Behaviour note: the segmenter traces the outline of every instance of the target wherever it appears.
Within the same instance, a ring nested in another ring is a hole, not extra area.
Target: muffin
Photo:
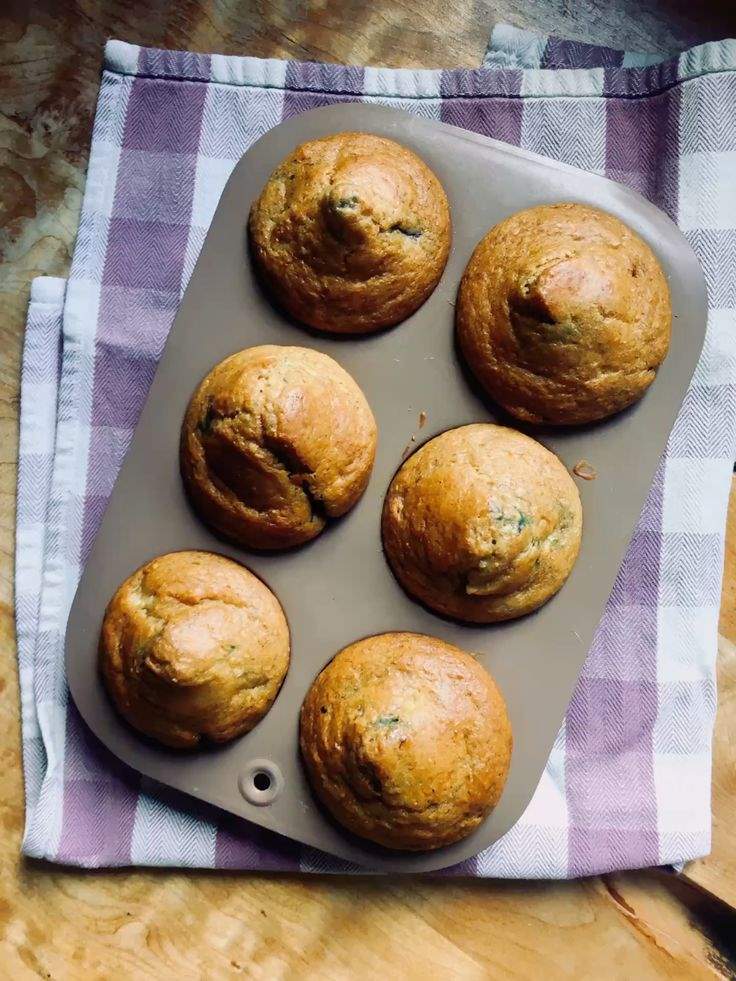
[[[384,549],[394,574],[409,594],[437,612],[462,621],[485,623],[515,618],[538,608],[560,589],[576,561],[582,532],[582,508],[577,488],[561,461],[539,443],[517,431],[492,424],[472,424],[448,431],[427,442],[402,465],[392,482],[384,502],[382,525]]]
[[[568,203],[535,207],[515,214],[491,229],[476,248],[462,278],[456,310],[459,344],[469,367],[492,398],[515,417],[535,423],[578,424],[602,419],[622,410],[643,396],[668,352],[672,315],[668,286],[661,266],[650,248],[616,217],[588,206]]]
[[[269,710],[285,677],[290,657],[289,629],[279,602],[263,582],[234,561],[208,552],[186,551],[162,555],[141,567],[120,586],[105,611],[99,644],[100,667],[106,688],[119,713],[137,730],[170,747],[193,750],[203,741],[223,743],[251,730]]]
[[[504,701],[491,675],[469,654],[436,638],[412,633],[389,633],[364,639],[343,649],[317,677],[307,694],[300,713],[300,742],[303,761],[315,794],[337,821],[354,833],[389,848],[411,850],[435,849],[462,839],[475,830],[500,799],[506,780],[512,749],[511,729]]]
[[[324,332],[361,334],[398,323],[419,308],[437,285],[447,261],[451,238],[449,207],[444,190],[435,175],[417,155],[394,141],[364,133],[346,132],[299,145],[276,169],[251,209],[249,224],[252,253],[258,274],[278,303],[295,319]]]
[[[317,536],[329,520],[343,514],[357,502],[367,486],[375,456],[377,433],[374,417],[361,389],[347,372],[328,356],[308,348],[269,346],[250,347],[217,364],[198,387],[188,407],[182,427],[180,457],[182,475],[187,492],[199,516],[217,532],[242,546],[257,549],[278,549],[298,545]]]

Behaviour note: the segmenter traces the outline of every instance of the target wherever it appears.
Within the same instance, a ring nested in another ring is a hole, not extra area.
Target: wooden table
[[[13,550],[20,348],[30,278],[67,273],[78,219],[103,43],[110,36],[163,47],[394,66],[472,66],[480,63],[491,24],[500,19],[597,43],[664,52],[736,32],[733,4],[694,9],[670,1],[641,8],[638,0],[571,2],[402,0],[297,3],[292,0],[132,0],[23,0],[8,7],[6,0],[0,11],[0,295],[0,755],[0,973],[7,978],[274,977],[573,977],[728,976],[734,969],[734,919],[728,903],[736,905],[735,753],[736,713],[736,494],[732,498],[719,655],[719,704],[714,771],[714,834],[712,855],[676,876],[655,872],[610,875],[572,883],[401,880],[135,871],[84,873],[18,859],[23,816],[13,615]]]

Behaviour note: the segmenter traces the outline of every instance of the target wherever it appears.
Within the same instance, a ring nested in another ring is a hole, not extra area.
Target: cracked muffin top
[[[609,417],[642,397],[668,352],[671,326],[670,296],[663,270],[649,246],[617,218],[589,206],[565,203],[535,207],[513,215],[490,230],[474,251],[460,284],[456,313],[459,343],[468,365],[492,398],[517,418],[537,423],[578,424]]]
[[[364,133],[347,132],[299,145],[276,169],[251,209],[249,225],[252,251],[257,271],[278,304],[299,321],[319,330],[340,333],[364,333],[393,325],[408,317],[427,299],[439,281],[448,257],[451,238],[450,214],[446,195],[438,179],[417,155],[394,141]]]
[[[392,481],[383,506],[382,529],[385,554],[397,578],[409,594],[440,614],[464,621],[484,623],[516,618],[539,607],[560,589],[577,559],[582,530],[582,508],[577,488],[561,461],[541,444],[518,431],[491,424],[472,424],[444,432],[424,445],[404,463]]]
[[[181,470],[186,490],[199,516],[217,532],[242,546],[257,549],[279,549],[298,545],[317,536],[329,520],[346,513],[358,500],[367,486],[375,456],[377,432],[373,414],[359,386],[342,367],[325,354],[305,348],[267,345],[242,350],[217,364],[200,384],[190,402],[183,422],[180,450]]]
[[[289,630],[280,603],[264,583],[236,562],[208,552],[185,551],[159,556],[140,568],[121,585],[106,608],[99,644],[100,667],[107,690],[120,714],[136,729],[166,745],[184,749],[196,748],[202,741],[225,742],[251,730],[269,710],[286,675],[290,653]]]
[[[354,833],[392,849],[420,850],[437,848],[462,839],[474,831],[499,800],[506,781],[512,749],[512,734],[504,700],[491,676],[473,656],[436,638],[412,633],[389,633],[366,638],[343,649],[315,679],[301,707],[300,742],[303,761],[314,792],[335,818]]]

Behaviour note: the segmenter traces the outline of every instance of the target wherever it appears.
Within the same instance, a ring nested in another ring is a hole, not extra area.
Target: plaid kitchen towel
[[[685,861],[709,851],[711,736],[715,705],[715,657],[725,520],[736,425],[736,41],[707,44],[657,65],[616,52],[500,28],[494,34],[488,66],[477,70],[388,70],[149,50],[116,41],[108,43],[78,236],[69,281],[42,279],[33,284],[23,362],[16,591],[27,805],[25,854],[80,866],[153,865],[344,872],[345,864],[149,785],[113,759],[86,730],[68,697],[63,668],[63,637],[69,605],[166,337],[226,179],[242,153],[269,128],[298,112],[337,101],[378,102],[457,125],[622,181],[650,198],[678,223],[705,266],[710,306],[705,348],[538,790],[521,820],[502,840],[455,871],[470,875],[559,878]]]

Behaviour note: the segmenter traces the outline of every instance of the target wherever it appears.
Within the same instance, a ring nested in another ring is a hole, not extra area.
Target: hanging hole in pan
[[[271,777],[266,771],[259,771],[254,774],[253,781],[255,788],[259,791],[264,792],[269,790],[271,786]]]
[[[241,794],[248,802],[257,806],[263,806],[271,804],[280,794],[284,785],[283,776],[278,766],[269,760],[261,759],[251,760],[240,776],[238,781]]]

